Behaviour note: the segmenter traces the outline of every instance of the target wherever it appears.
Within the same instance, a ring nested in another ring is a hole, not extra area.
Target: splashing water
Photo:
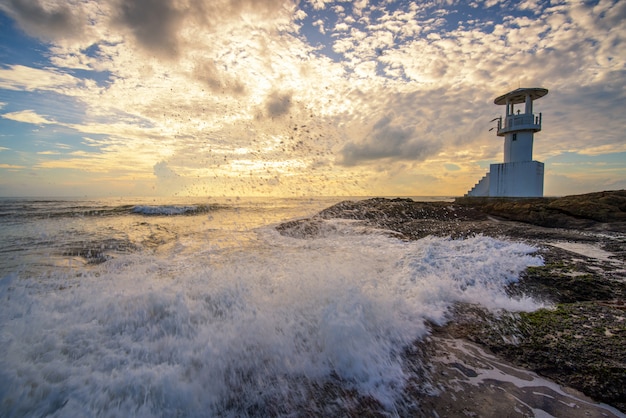
[[[206,234],[179,229],[162,246],[121,254],[102,263],[77,270],[53,270],[38,278],[7,274],[0,283],[0,346],[4,355],[0,361],[0,407],[7,416],[193,416],[288,415],[306,406],[313,389],[332,381],[361,396],[369,396],[392,411],[408,377],[401,358],[403,348],[428,333],[426,322],[444,323],[448,308],[460,301],[482,304],[490,308],[533,309],[538,306],[530,299],[510,299],[503,290],[526,266],[542,264],[531,246],[479,236],[462,240],[430,237],[409,243],[372,231],[364,233],[348,221],[326,221],[333,223],[333,232],[307,240],[281,236],[271,226],[252,230],[255,237],[216,245]],[[185,217],[186,225],[200,218]]]

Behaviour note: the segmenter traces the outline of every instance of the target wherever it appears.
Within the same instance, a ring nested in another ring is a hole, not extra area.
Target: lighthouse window
[[[512,137],[512,140],[515,141],[517,140],[517,133],[514,133]]]

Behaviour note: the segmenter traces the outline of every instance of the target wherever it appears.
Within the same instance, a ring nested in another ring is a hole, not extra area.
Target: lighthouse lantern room
[[[541,131],[542,113],[533,114],[533,101],[546,95],[549,90],[542,88],[519,88],[494,99],[494,104],[506,106],[505,116],[497,119],[497,135],[504,138],[504,162],[499,164],[491,164],[489,172],[468,192],[466,196],[517,197],[543,197],[544,164],[533,160],[532,156],[534,133]]]

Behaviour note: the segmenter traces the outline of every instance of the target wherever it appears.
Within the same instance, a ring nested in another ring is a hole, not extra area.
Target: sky
[[[626,188],[626,1],[512,0],[343,1],[303,0],[0,0],[0,196],[461,196],[489,170],[489,164],[503,162],[503,139],[495,135],[493,119],[503,115],[504,107],[493,104],[496,97],[520,87],[544,87],[550,93],[534,103],[534,113],[542,112],[542,131],[535,135],[533,159],[545,162],[545,195],[555,196]]]

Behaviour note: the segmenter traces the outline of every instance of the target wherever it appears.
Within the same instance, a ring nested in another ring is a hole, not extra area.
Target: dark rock
[[[626,232],[626,190],[619,190],[568,196],[557,198],[488,198],[466,197],[456,199],[455,203],[462,206],[473,208],[490,215],[500,217],[504,219],[518,221],[540,226],[556,228],[606,230],[620,232]]]
[[[312,219],[283,224],[278,228],[281,234],[304,238],[325,232],[324,219],[355,219],[367,226],[393,231],[406,240],[418,239],[428,235],[462,237],[478,234],[521,240],[540,247],[546,265],[527,269],[518,283],[511,284],[508,290],[511,295],[530,295],[549,304],[557,304],[555,308],[520,314],[505,312],[496,314],[478,306],[459,305],[449,314],[454,318],[442,327],[432,325],[434,332],[468,340],[478,343],[511,362],[531,369],[561,384],[571,386],[596,399],[626,411],[626,306],[624,302],[626,297],[626,189],[558,198],[509,199],[501,198],[459,198],[453,202],[416,202],[410,199],[375,199],[342,202],[323,211]],[[590,245],[610,252],[614,255],[607,259],[600,259],[569,251],[552,244],[561,242]]]

